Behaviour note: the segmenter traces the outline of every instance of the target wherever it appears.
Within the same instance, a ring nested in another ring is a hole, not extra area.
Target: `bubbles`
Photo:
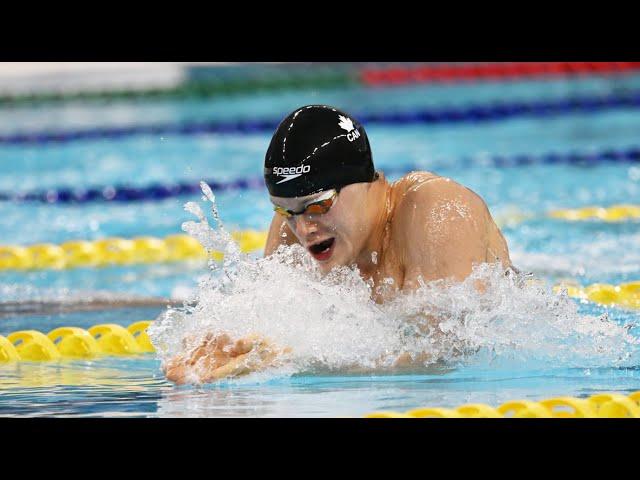
[[[217,227],[212,229],[199,206],[192,203],[185,206],[200,222],[184,222],[183,229],[196,238],[207,248],[225,251],[225,263],[211,265],[211,273],[200,281],[193,306],[167,310],[149,329],[149,335],[163,361],[183,351],[183,338],[192,337],[195,343],[207,333],[227,334],[235,340],[257,333],[279,346],[292,348],[283,367],[257,375],[262,379],[280,375],[326,372],[389,372],[400,355],[411,358],[413,371],[432,371],[435,366],[462,367],[472,364],[497,368],[530,368],[536,364],[585,368],[632,365],[637,362],[638,339],[607,317],[582,316],[577,313],[577,304],[568,297],[553,294],[549,287],[515,274],[506,275],[499,264],[477,266],[465,281],[457,283],[441,280],[422,284],[416,291],[402,294],[382,305],[372,301],[372,284],[364,281],[356,268],[340,267],[323,276],[316,263],[300,245],[282,246],[270,257],[257,258],[241,253],[217,216],[214,197],[205,193],[211,204]]]

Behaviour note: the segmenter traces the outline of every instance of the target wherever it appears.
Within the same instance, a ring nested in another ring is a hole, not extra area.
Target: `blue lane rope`
[[[128,185],[118,185],[88,188],[62,188],[28,192],[14,193],[0,192],[0,201],[59,203],[77,203],[100,202],[128,202],[148,200],[160,200],[172,197],[202,193],[198,182],[189,183],[184,182],[175,184],[164,184],[156,183],[146,186],[139,187]],[[253,178],[241,178],[226,182],[215,180],[205,180],[212,189],[217,192],[236,190],[244,190],[261,188],[265,187],[264,180],[261,176]]]
[[[402,124],[434,124],[493,121],[519,117],[544,117],[574,113],[589,113],[616,108],[640,108],[640,91],[598,97],[574,97],[569,99],[505,102],[455,108],[437,108],[416,110],[403,112],[365,113],[354,115],[363,124],[397,125]],[[81,140],[114,139],[137,135],[193,135],[207,133],[224,133],[245,134],[271,132],[276,128],[281,119],[267,119],[265,120],[246,120],[223,122],[192,122],[184,124],[145,125],[125,127],[94,128],[74,131],[50,131],[4,135],[0,135],[0,144],[13,145],[59,143]]]
[[[62,188],[22,193],[14,193],[0,192],[0,201],[60,203],[114,202],[128,202],[150,200],[161,200],[167,198],[200,193],[199,182],[188,183],[184,182],[175,184],[162,184],[156,183],[146,186],[137,187],[129,185],[118,185],[88,188]],[[606,163],[640,163],[640,146],[621,149],[606,149],[596,152],[549,153],[541,155],[494,156],[483,158],[467,157],[453,163],[427,166],[413,164],[381,168],[386,174],[406,173],[410,171],[428,169],[434,171],[455,167],[462,168],[476,166],[499,167],[513,167],[533,165],[560,165],[591,166]],[[205,180],[215,192],[261,189],[265,187],[263,177],[249,177],[225,182],[216,180]]]

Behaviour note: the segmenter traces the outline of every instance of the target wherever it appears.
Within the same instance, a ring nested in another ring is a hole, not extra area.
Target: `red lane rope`
[[[358,73],[362,83],[369,86],[409,84],[414,83],[446,83],[483,80],[502,80],[535,77],[573,76],[591,74],[615,74],[640,70],[640,62],[510,62],[506,63],[492,63],[449,65],[423,65],[406,67],[376,68],[365,68]]]

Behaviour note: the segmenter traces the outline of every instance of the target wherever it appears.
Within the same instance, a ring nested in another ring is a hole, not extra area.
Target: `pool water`
[[[618,162],[581,166],[545,164],[497,168],[482,160],[493,156],[536,155],[621,149],[639,146],[640,110],[636,107],[542,118],[516,118],[489,122],[430,125],[366,125],[376,165],[394,181],[409,164],[450,177],[481,195],[504,230],[514,264],[550,285],[569,278],[585,286],[597,282],[614,284],[640,279],[640,222],[634,220],[618,223],[592,221],[571,223],[547,217],[549,210],[593,205],[636,204],[640,198],[640,164]],[[640,371],[635,361],[594,366],[587,362],[550,364],[524,363],[495,366],[495,362],[475,361],[452,370],[418,375],[285,375],[249,377],[213,385],[177,387],[166,381],[154,353],[135,357],[53,363],[0,364],[0,416],[361,416],[373,410],[406,410],[420,406],[452,407],[472,401],[496,405],[514,398],[537,400],[561,395],[584,396],[603,391],[627,393],[640,389]],[[108,103],[72,102],[60,105],[0,108],[0,135],[18,132],[218,119],[281,118],[295,108],[308,103],[327,103],[352,113],[398,111],[420,107],[480,104],[498,101],[558,99],[577,94],[599,96],[640,88],[640,74],[620,77],[565,79],[455,85],[286,91],[207,99]],[[40,145],[0,145],[0,192],[27,191],[65,186],[142,185],[204,179],[228,180],[259,176],[270,133],[245,134],[141,135],[105,140],[88,140]],[[156,201],[58,204],[0,202],[0,231],[3,244],[61,243],[68,240],[147,235],[160,237],[181,232],[182,223],[194,218],[182,207],[187,201],[202,202],[200,193]],[[100,291],[180,299],[195,290],[208,269],[198,262],[90,269],[0,272],[0,298],[1,302],[74,298]],[[139,320],[155,318],[164,307],[111,309],[102,311],[22,315],[0,310],[0,336],[24,328],[46,332],[62,324],[86,328],[99,323],[117,323],[125,326]],[[221,218],[227,230],[267,229],[273,213],[265,189],[214,192]],[[597,316],[606,313],[611,321],[628,327],[631,334],[640,339],[639,312],[574,300],[580,314]],[[529,215],[524,221],[513,212]]]

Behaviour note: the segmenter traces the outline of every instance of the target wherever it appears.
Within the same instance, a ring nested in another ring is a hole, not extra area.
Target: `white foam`
[[[374,369],[390,364],[402,351],[412,355],[427,351],[431,356],[423,362],[425,370],[441,363],[459,367],[470,363],[513,368],[538,363],[572,367],[622,366],[637,363],[637,340],[623,327],[606,317],[583,316],[577,313],[577,304],[568,297],[553,294],[547,286],[529,282],[522,276],[506,275],[499,265],[479,265],[467,280],[458,284],[442,281],[423,283],[418,290],[381,305],[371,301],[371,285],[363,280],[355,268],[340,267],[323,277],[305,249],[297,245],[280,247],[274,255],[267,258],[255,258],[242,253],[217,218],[217,228],[211,228],[198,205],[189,203],[188,209],[199,218],[200,222],[186,222],[182,227],[207,247],[227,252],[231,258],[222,265],[211,263],[211,274],[199,282],[195,306],[168,310],[149,329],[149,334],[161,358],[166,359],[183,350],[184,336],[225,333],[239,339],[255,332],[269,338],[277,345],[292,347],[285,369],[270,373],[276,375],[330,370],[343,371],[351,368]],[[427,315],[435,320],[429,328],[419,328]],[[478,281],[483,281],[486,290],[480,294],[476,288]],[[214,196],[207,194],[216,217]]]

